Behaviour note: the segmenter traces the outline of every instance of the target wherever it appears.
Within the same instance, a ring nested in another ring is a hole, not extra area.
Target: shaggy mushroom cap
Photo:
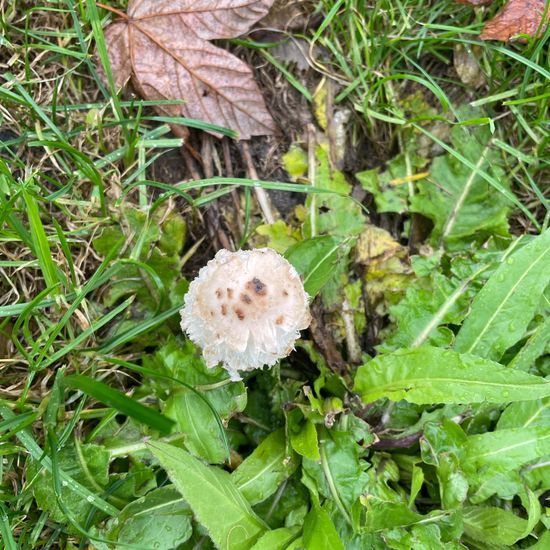
[[[221,362],[233,380],[241,380],[238,371],[247,371],[275,364],[277,360],[288,355],[294,348],[294,342],[299,336],[299,331],[308,327],[311,321],[308,304],[308,297],[298,273],[288,261],[271,249],[263,248],[249,251],[231,252],[223,249],[200,270],[197,278],[193,280],[185,297],[185,304],[181,312],[181,326],[193,342],[202,348],[207,367],[211,368]]]

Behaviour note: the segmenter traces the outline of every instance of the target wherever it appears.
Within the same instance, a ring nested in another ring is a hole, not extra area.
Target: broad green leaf
[[[211,463],[222,463],[227,457],[227,453],[225,443],[217,421],[211,409],[200,396],[185,388],[174,393],[166,402],[164,412],[166,416],[176,421],[178,430],[185,434],[185,447],[195,455]],[[243,383],[229,383],[204,393],[204,396],[210,403],[222,418],[226,419],[235,413],[243,410],[246,404],[246,395]]]
[[[228,449],[221,420],[228,421],[232,415],[243,410],[246,405],[247,397],[246,388],[242,382],[231,382],[225,370],[220,367],[210,369],[206,368],[200,351],[189,341],[180,342],[172,338],[152,355],[144,357],[144,366],[151,372],[156,372],[161,376],[157,378],[148,376],[146,382],[161,400],[166,400],[164,410],[165,414],[176,421],[178,430],[182,431],[186,436],[185,444],[191,452],[213,463],[222,462],[227,456]],[[186,385],[196,388],[196,392],[191,391]],[[174,387],[174,378],[180,383]],[[147,391],[142,385],[142,391]]]
[[[183,392],[174,395],[167,400],[164,412],[168,417],[175,420],[179,431],[185,434],[185,447],[193,454],[213,464],[223,463],[226,457],[225,445],[222,439],[218,426],[211,410],[196,394],[189,392]]]
[[[216,467],[207,466],[182,449],[158,441],[149,443],[148,447],[160,463],[175,486],[189,504],[198,520],[207,530],[214,543],[222,550],[249,550],[266,530],[265,524],[254,514],[249,504],[236,487],[228,473]]]
[[[57,468],[56,474],[61,481],[62,485],[68,489],[71,493],[71,498],[77,498],[79,502],[83,503],[85,501],[91,503],[94,507],[108,515],[115,516],[118,514],[119,510],[87,487],[86,484],[77,481],[63,469],[59,465],[59,461],[54,465],[51,458],[38,444],[29,430],[24,428],[17,431],[16,436],[26,450],[32,463],[39,465],[39,469],[45,470],[47,474],[40,474],[49,476],[51,487],[52,481],[52,471]],[[6,405],[0,405],[0,415],[7,421],[14,421],[18,418]],[[65,448],[60,454],[62,459]],[[21,449],[13,447],[18,451]]]
[[[344,550],[344,546],[328,513],[318,505],[314,505],[306,517],[304,523],[303,541],[304,547],[308,550]]]
[[[157,550],[171,550],[189,539],[192,533],[192,513],[190,508],[178,491],[171,486],[167,486],[151,491],[145,496],[134,501],[125,507],[114,521],[106,536],[110,541],[122,543],[117,549],[122,550],[129,544]]]
[[[533,239],[524,247],[510,255],[495,272],[473,300],[470,312],[457,336],[454,349],[462,353],[473,353],[482,357],[498,360],[504,352],[522,338],[535,312],[541,297],[550,280],[550,229]]]
[[[122,413],[131,417],[165,434],[171,431],[173,424],[171,420],[152,408],[145,406],[133,399],[103,383],[84,375],[72,375],[64,378],[64,381],[67,386],[78,389],[90,396]]]
[[[280,429],[267,436],[256,448],[234,471],[231,476],[233,482],[251,505],[261,502],[273,494],[284,480],[294,473],[297,467],[296,456],[287,452],[284,430]]]
[[[526,480],[525,475],[530,472],[531,466],[525,470],[523,466],[536,460],[543,461],[550,455],[550,430],[548,422],[541,422],[539,426],[535,424],[490,432],[468,437],[461,460],[461,466],[469,481],[471,488],[469,498],[471,503],[476,504],[484,501],[493,495],[510,500],[517,494],[524,494]],[[539,491],[540,485],[532,485]]]
[[[542,427],[550,425],[550,397],[545,399],[512,403],[504,410],[499,419],[497,425],[497,430],[517,428],[534,427]]]
[[[404,299],[397,305],[390,308],[392,318],[396,324],[396,330],[380,347],[382,351],[397,349],[403,347],[416,347],[426,344],[443,347],[450,345],[454,337],[453,332],[444,325],[451,324],[460,324],[467,312],[469,304],[476,290],[474,282],[486,267],[484,265],[466,278],[446,276],[441,273],[434,271],[429,278],[421,278],[410,286]]]
[[[420,492],[424,483],[425,476],[424,475],[423,469],[413,464],[412,469],[411,486],[411,490],[408,502],[408,507],[412,508],[416,498]]]
[[[289,248],[300,240],[300,234],[299,230],[294,229],[288,225],[282,220],[278,220],[273,223],[261,225],[256,228],[256,232],[267,239],[266,245],[283,255]]]
[[[368,403],[383,397],[396,401],[403,399],[415,404],[449,403],[471,403],[488,402],[497,403],[538,399],[550,395],[550,383],[542,378],[525,373],[511,370],[495,362],[471,354],[459,354],[450,350],[426,346],[414,349],[406,349],[379,356],[359,367],[355,379],[355,391],[359,393],[364,402]]]
[[[467,437],[459,425],[445,418],[441,424],[429,422],[424,426],[424,434],[420,441],[422,458],[425,463],[435,466],[437,478],[439,482],[439,491],[442,507],[448,510],[459,508],[466,499],[468,494],[469,484],[460,467],[460,460]]]
[[[283,550],[297,538],[300,528],[296,527],[288,528],[284,527],[270,531],[269,531],[262,535],[256,544],[252,548],[252,550]]]
[[[455,542],[445,542],[439,525],[432,523],[414,525],[409,528],[399,528],[386,531],[383,536],[385,542],[384,549],[388,548],[398,550],[410,550],[414,549],[429,550],[463,550],[465,547]]]
[[[408,504],[408,494],[398,484],[401,474],[398,464],[391,458],[387,455],[380,453],[374,453],[370,459],[370,466],[366,472],[367,478],[367,484],[364,489],[360,498],[363,506],[365,503],[365,499],[376,499],[380,501]]]
[[[333,275],[334,267],[338,260],[342,240],[329,236],[322,236],[301,241],[290,247],[285,254],[286,259],[291,263],[302,276],[305,290],[311,297],[315,296]]]
[[[534,332],[509,364],[510,368],[526,371],[530,370],[534,366],[537,359],[544,354],[550,340],[550,316],[544,322],[537,326]]]
[[[396,527],[415,524],[424,519],[424,516],[409,509],[408,505],[404,503],[390,502],[379,499],[375,497],[370,499],[368,496],[362,499],[364,505],[366,509],[366,519],[365,528],[367,532],[373,532]]]
[[[533,490],[544,492],[550,490],[550,454],[542,457],[534,463],[530,464],[527,468],[522,471],[522,481],[528,485]]]
[[[470,473],[470,478],[478,478],[485,475],[516,470],[523,465],[545,455],[550,453],[550,427],[547,423],[541,426],[506,429],[469,436],[466,442],[463,456],[461,460],[464,471]]]
[[[527,548],[530,550],[547,550],[550,546],[550,530],[547,530],[541,534],[539,539],[537,543],[532,545]]]
[[[521,502],[527,513],[527,523],[522,538],[527,537],[533,530],[541,518],[542,508],[541,504],[539,501],[538,494],[526,487],[520,496]]]
[[[470,506],[464,508],[463,517],[465,534],[475,541],[485,543],[489,548],[493,545],[512,545],[525,535],[525,529],[527,524],[527,520],[520,518],[511,512],[495,507],[476,507]]]
[[[360,447],[347,432],[329,431],[322,427],[319,437],[320,441],[319,446],[321,460],[317,462],[309,459],[303,458],[303,471],[316,486],[316,490],[323,496],[332,500],[350,525],[355,525],[357,520],[354,512],[356,504],[368,481],[368,477],[364,470],[367,464],[359,459]]]
[[[507,217],[510,205],[509,201],[480,176],[480,172],[485,172],[499,182],[502,187],[508,190],[510,185],[508,177],[500,165],[499,151],[492,147],[492,138],[489,128],[477,126],[473,131],[461,126],[455,126],[451,133],[452,148],[472,163],[470,167],[449,154],[436,157],[432,163],[430,170],[430,178],[419,181],[417,185],[419,191],[411,198],[411,210],[420,213],[433,221],[434,225],[431,236],[431,244],[443,244],[452,249],[464,248],[471,241],[482,242],[492,235],[508,236]]]
[[[97,445],[82,445],[77,448],[74,443],[62,449],[57,456],[57,465],[65,474],[78,481],[93,494],[102,494],[108,483],[109,454],[104,448]],[[58,505],[54,487],[52,474],[41,467],[41,463],[35,460],[29,459],[26,470],[26,478],[28,483],[32,483],[32,491],[37,503],[42,510],[49,512],[53,520],[61,522],[67,521],[65,514]],[[71,513],[73,519],[83,524],[86,520],[94,501],[90,494],[86,500],[68,484],[62,486],[59,496],[65,506]]]
[[[290,436],[290,441],[293,448],[297,453],[311,460],[316,461],[320,460],[319,445],[315,425],[311,420],[307,419],[302,424],[296,427],[296,431],[293,430],[293,426],[289,426]]]
[[[304,550],[304,542],[303,537],[299,537],[286,547],[286,550]]]

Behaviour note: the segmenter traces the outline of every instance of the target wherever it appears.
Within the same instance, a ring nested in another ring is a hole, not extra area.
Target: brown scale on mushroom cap
[[[260,296],[265,296],[267,293],[267,287],[259,278],[255,277],[253,279],[246,283],[246,289],[254,292]]]

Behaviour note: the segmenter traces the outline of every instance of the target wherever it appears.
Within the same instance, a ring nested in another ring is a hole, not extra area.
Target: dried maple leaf
[[[522,34],[531,36],[535,36],[541,25],[543,15],[545,12],[545,6],[548,0],[510,0],[497,15],[492,20],[487,23],[480,36],[481,39],[488,40],[497,40],[506,41],[514,36]],[[546,10],[546,21],[549,21],[550,10]],[[540,32],[544,30],[545,25],[543,25]]]
[[[129,0],[127,14],[119,13],[121,20],[112,24],[104,31],[112,70],[116,85],[120,87],[131,78],[136,88],[143,97],[150,100],[185,100],[183,105],[159,106],[156,110],[175,116],[183,116],[201,120],[236,130],[242,139],[248,139],[252,136],[271,134],[275,129],[274,121],[268,112],[251,70],[246,64],[228,52],[211,44],[206,40],[236,37],[245,32],[268,12],[273,0]]]

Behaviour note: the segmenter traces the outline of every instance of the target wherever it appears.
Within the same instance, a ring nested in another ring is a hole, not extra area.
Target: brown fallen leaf
[[[275,125],[249,67],[234,55],[206,41],[212,39],[230,38],[242,34],[268,12],[273,0],[129,0],[127,13],[117,12],[121,20],[110,25],[104,32],[114,79],[117,86],[121,87],[131,78],[138,92],[147,100],[184,100],[185,104],[157,106],[156,110],[164,114],[193,118],[229,128],[239,132],[240,139],[248,139],[252,136],[272,134],[275,130]],[[109,6],[99,5],[114,12]]]
[[[514,36],[521,35],[535,36],[540,27],[540,34],[544,31],[546,24],[541,26],[542,18],[545,11],[545,6],[548,0],[510,0],[495,17],[487,23],[480,36],[484,40],[496,40],[507,41]],[[546,11],[546,21],[550,20],[550,10]]]

